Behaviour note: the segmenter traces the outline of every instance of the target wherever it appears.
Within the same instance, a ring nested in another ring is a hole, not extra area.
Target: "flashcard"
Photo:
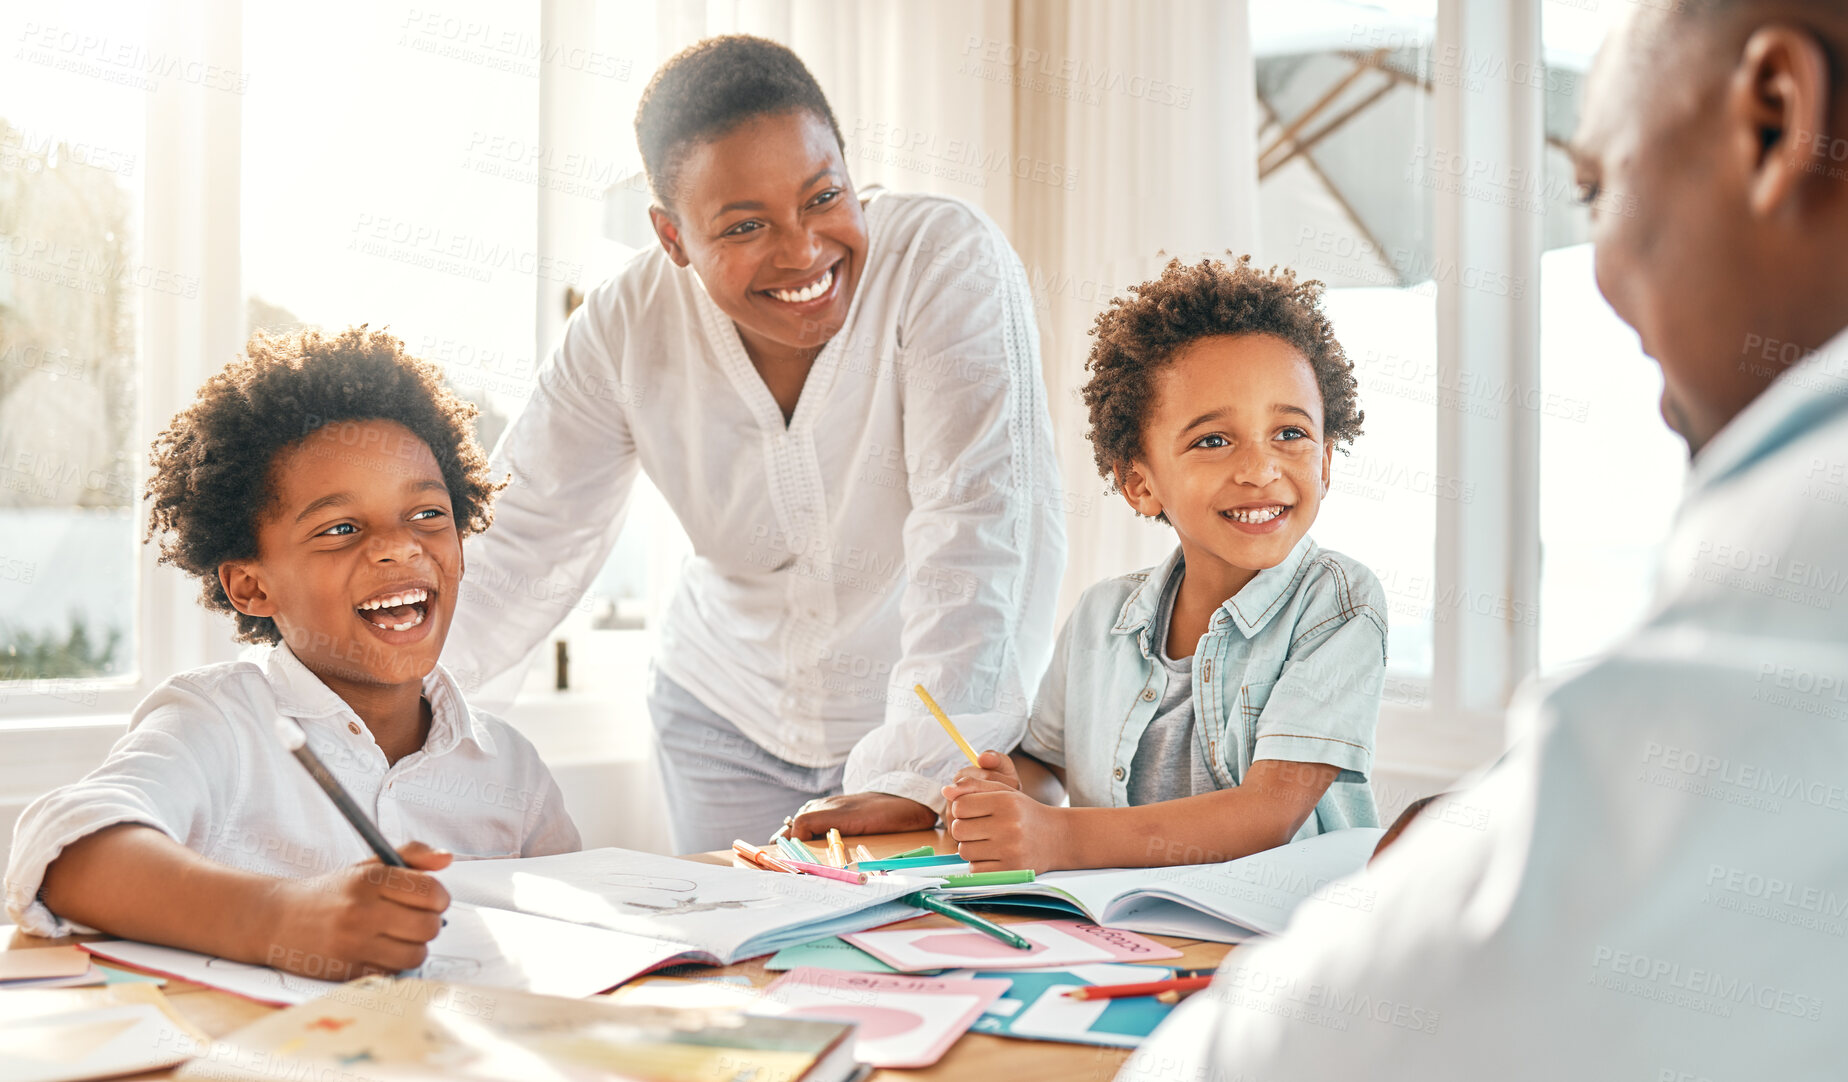
[[[839,938],[832,936],[783,948],[764,963],[765,970],[786,971],[806,966],[844,971],[890,973],[895,971],[889,966]]]
[[[855,1023],[855,1060],[880,1068],[913,1068],[933,1065],[985,1009],[1008,990],[1008,980],[952,980],[896,974],[853,973],[804,967],[790,971],[769,986],[761,1002],[747,1011],[752,1014]]]
[[[1085,1001],[1066,998],[1065,992],[1079,986],[1133,983],[1170,978],[1174,971],[1166,967],[1117,964],[1099,964],[1061,969],[1008,971],[953,970],[943,974],[946,979],[1008,978],[1012,983],[1008,992],[973,1023],[971,1031],[993,1035],[1120,1047],[1136,1047],[1174,1008],[1149,996]]]
[[[1122,961],[1146,962],[1181,957],[1180,952],[1133,933],[1076,920],[1012,923],[1006,927],[1029,941],[1030,949],[1018,949],[975,929],[960,927],[933,927],[867,931],[841,937],[902,972],[952,968],[997,969],[1036,968]]]

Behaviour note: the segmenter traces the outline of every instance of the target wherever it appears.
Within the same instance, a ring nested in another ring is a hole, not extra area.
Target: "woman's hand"
[[[427,944],[439,934],[450,897],[443,885],[428,873],[449,866],[453,855],[414,841],[398,850],[411,868],[389,867],[373,859],[313,878],[279,881],[272,896],[271,933],[264,947],[263,964],[309,977],[340,981],[374,973],[390,974],[421,966],[428,953]]]
[[[838,829],[845,836],[897,833],[933,829],[938,819],[936,812],[920,802],[891,794],[872,792],[860,792],[819,798],[805,803],[792,821],[791,835],[799,840],[825,836],[830,828]]]

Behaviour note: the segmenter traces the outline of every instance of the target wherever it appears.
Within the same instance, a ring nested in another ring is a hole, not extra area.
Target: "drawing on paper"
[[[702,901],[698,895],[698,883],[690,879],[630,873],[611,872],[598,875],[594,881],[606,889],[600,892],[610,903],[634,911],[663,916],[679,916],[711,911],[751,909],[777,904],[774,898],[754,898]]]

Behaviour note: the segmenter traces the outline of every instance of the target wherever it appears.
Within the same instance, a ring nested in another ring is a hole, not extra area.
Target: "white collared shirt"
[[[1848,332],[1782,375],[1701,451],[1665,554],[1654,613],[1629,639],[1581,671],[1531,695],[1512,721],[1529,735],[1480,783],[1429,807],[1391,851],[1327,902],[1307,904],[1281,938],[1235,951],[1211,988],[1180,1008],[1126,1065],[1120,1079],[1489,1079],[1840,1079],[1848,983]]]
[[[523,659],[582,596],[613,546],[637,470],[645,470],[676,514],[694,547],[661,628],[656,663],[669,677],[776,757],[807,768],[845,764],[845,789],[890,792],[940,809],[940,792],[964,760],[911,690],[922,682],[976,746],[1012,747],[1023,733],[1028,702],[1050,655],[1057,592],[1064,564],[1063,512],[1028,281],[1001,231],[975,208],[947,197],[883,194],[868,205],[866,259],[847,321],[816,358],[788,424],[742,346],[735,326],[706,293],[697,275],[651,248],[590,293],[493,456],[493,473],[513,477],[496,502],[494,527],[467,542],[467,575],[444,659],[473,688]]]
[[[464,859],[545,855],[578,850],[580,839],[551,774],[529,742],[505,722],[470,708],[452,679],[439,665],[423,682],[433,721],[424,747],[391,765],[358,715],[282,645],[251,651],[244,660],[204,667],[171,677],[143,699],[104,763],[83,779],[43,795],[27,808],[16,825],[6,881],[7,911],[24,932],[48,937],[90,931],[56,916],[38,898],[45,870],[67,846],[112,824],[135,823],[151,826],[212,861],[249,871],[290,878],[315,875],[372,857],[371,851],[274,732],[275,717],[290,717],[302,726],[310,747],[394,846],[420,840]]]

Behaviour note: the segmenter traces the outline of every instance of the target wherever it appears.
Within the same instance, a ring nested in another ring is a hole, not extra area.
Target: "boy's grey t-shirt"
[[[1218,789],[1197,737],[1192,694],[1192,657],[1171,659],[1166,648],[1174,605],[1184,573],[1184,562],[1179,560],[1163,590],[1162,600],[1156,615],[1152,642],[1157,648],[1157,658],[1167,672],[1167,684],[1155,714],[1142,735],[1133,758],[1127,783],[1128,801],[1133,805],[1144,805],[1213,791]]]

